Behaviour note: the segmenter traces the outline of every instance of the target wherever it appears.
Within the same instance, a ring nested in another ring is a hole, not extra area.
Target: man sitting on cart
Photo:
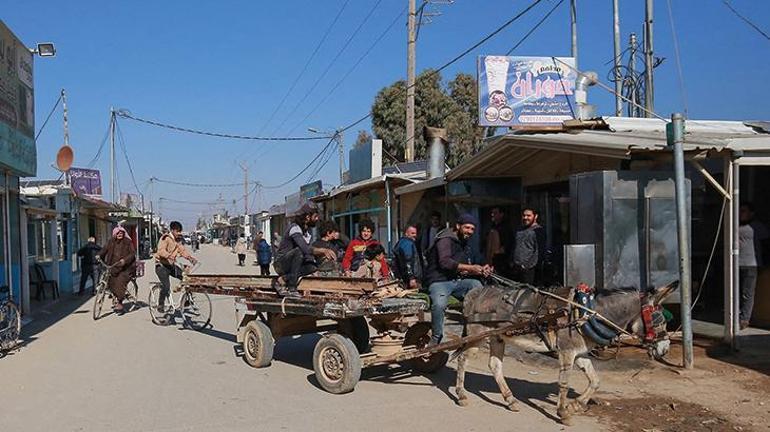
[[[300,297],[297,289],[299,278],[316,272],[317,268],[315,257],[320,256],[333,261],[337,258],[335,253],[330,249],[311,246],[311,230],[317,223],[319,219],[318,210],[313,203],[306,203],[301,208],[281,240],[274,261],[274,265],[279,277],[273,280],[273,287],[281,297]]]
[[[430,345],[435,345],[442,342],[445,312],[451,295],[461,301],[470,290],[482,286],[479,280],[470,277],[475,276],[489,276],[492,272],[492,268],[488,265],[473,264],[469,240],[474,233],[477,225],[476,218],[469,214],[464,214],[459,217],[454,227],[441,230],[430,244],[426,253],[427,257],[427,264],[425,274],[425,284],[428,288],[431,302],[432,336]]]
[[[155,257],[156,265],[155,270],[161,285],[161,290],[158,308],[161,312],[165,310],[165,301],[169,294],[170,286],[170,277],[174,277],[181,280],[183,271],[176,263],[176,259],[181,256],[194,264],[198,261],[191,255],[177,238],[182,236],[182,224],[177,221],[173,221],[169,224],[170,232],[162,235],[159,241]]]

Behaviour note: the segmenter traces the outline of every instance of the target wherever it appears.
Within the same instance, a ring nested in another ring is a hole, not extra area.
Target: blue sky
[[[377,90],[405,76],[405,16],[315,113],[300,123],[406,6],[406,0],[381,0],[364,27],[313,91],[309,89],[378,0],[351,0],[305,74],[271,123],[266,123],[345,0],[247,1],[107,1],[0,0],[0,17],[28,46],[40,41],[55,41],[58,53],[54,59],[37,59],[35,66],[36,112],[38,129],[64,87],[68,95],[71,141],[76,153],[76,167],[92,160],[107,130],[110,107],[127,109],[137,116],[192,128],[248,135],[305,135],[308,127],[327,129],[346,125],[368,113]],[[680,45],[690,119],[769,119],[770,91],[765,75],[770,69],[770,42],[737,18],[718,0],[671,0]],[[125,120],[119,122],[140,190],[149,197],[148,178],[154,177],[193,182],[226,183],[242,181],[243,175],[236,161],[251,165],[250,177],[266,184],[282,184],[305,166],[326,143],[322,141],[279,143],[240,141],[176,133]],[[417,51],[417,70],[443,64],[530,4],[530,0],[456,0],[454,4],[435,7],[443,13],[421,30]],[[605,84],[612,52],[611,1],[578,0],[580,69],[597,71]],[[667,58],[656,71],[656,111],[665,116],[683,110],[666,1],[655,0],[655,55]],[[506,53],[557,1],[545,0],[522,19],[444,72],[445,79],[461,71],[474,74],[476,55]],[[567,0],[514,55],[569,55],[570,41]],[[155,183],[152,193],[157,210],[159,197],[207,203],[221,197],[228,207],[243,194],[243,188],[197,189]],[[55,178],[59,174],[50,167],[62,139],[60,110],[38,139],[38,177]],[[643,0],[621,2],[621,28],[624,47],[630,32],[642,33]],[[160,208],[164,216],[188,223],[213,211],[212,206],[163,202]],[[250,198],[252,212],[280,202],[308,179],[307,173],[285,188],[265,190]],[[769,32],[770,0],[733,0],[731,4]],[[588,97],[604,115],[613,113],[613,96],[595,86]],[[121,191],[135,192],[121,150],[118,166]],[[327,184],[337,184],[336,157],[317,176]],[[107,150],[96,165],[108,178]],[[346,135],[348,147],[355,139],[355,130]],[[293,117],[288,117],[292,108],[305,98]]]

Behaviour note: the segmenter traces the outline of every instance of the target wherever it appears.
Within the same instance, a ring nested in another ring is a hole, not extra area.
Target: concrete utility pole
[[[339,177],[340,185],[344,184],[344,167],[345,169],[344,160],[344,149],[343,132],[342,128],[338,128],[335,132],[335,138],[337,142],[338,146],[339,160]]]
[[[680,310],[682,329],[683,357],[683,365],[685,369],[693,369],[693,342],[690,310],[691,306],[691,283],[690,240],[689,224],[686,206],[686,196],[683,146],[684,138],[684,116],[678,112],[671,115],[672,122],[667,125],[669,145],[672,146],[674,161],[676,201],[677,230],[679,258],[680,294]]]
[[[635,33],[631,33],[629,40],[629,51],[630,55],[629,66],[629,76],[634,77],[636,76],[636,46],[637,42]],[[638,117],[638,108],[631,103],[629,106],[631,117]],[[636,86],[632,86],[630,95],[629,100],[636,102],[637,99]]]
[[[248,216],[248,197],[249,191],[248,187],[249,183],[248,172],[248,165],[242,164],[244,163],[238,162],[239,166],[244,172],[244,215]]]
[[[614,58],[615,97],[615,116],[622,116],[622,112],[623,102],[621,98],[622,90],[622,77],[620,69],[621,64],[620,35],[619,4],[619,0],[613,0],[613,36]]]
[[[647,111],[646,117],[653,117],[652,113],[654,110],[654,92],[653,69],[654,62],[653,49],[653,0],[646,0],[645,15],[645,64],[646,68],[645,81],[645,107]]]
[[[416,0],[409,0],[408,25],[407,56],[407,86],[406,109],[406,139],[405,158],[408,163],[414,161],[415,149],[415,65],[416,21]]]
[[[115,112],[112,107],[110,110],[111,114],[110,127],[110,191],[113,204],[119,202],[116,196],[115,177],[115,133],[116,123]]]
[[[575,60],[575,67],[579,69],[578,58],[578,46],[577,27],[577,23],[576,6],[577,0],[570,0],[570,10],[571,32],[571,55]]]

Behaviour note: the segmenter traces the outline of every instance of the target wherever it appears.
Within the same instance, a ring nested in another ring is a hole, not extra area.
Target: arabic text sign
[[[77,195],[102,195],[101,179],[99,170],[79,168],[71,168],[68,172],[70,179],[70,183],[73,190]]]
[[[478,58],[479,126],[502,126],[515,127],[560,125],[563,121],[575,118],[575,104],[574,91],[577,74],[574,68],[575,62],[572,57],[528,57],[482,56]]]

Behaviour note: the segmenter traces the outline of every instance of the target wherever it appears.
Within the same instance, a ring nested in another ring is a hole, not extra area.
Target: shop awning
[[[411,172],[413,173],[393,174],[388,174],[363,180],[355,183],[343,185],[323,194],[310,199],[315,202],[321,202],[326,201],[343,194],[361,192],[368,190],[383,188],[386,181],[389,181],[391,186],[395,187],[418,182],[425,176],[425,172]]]

